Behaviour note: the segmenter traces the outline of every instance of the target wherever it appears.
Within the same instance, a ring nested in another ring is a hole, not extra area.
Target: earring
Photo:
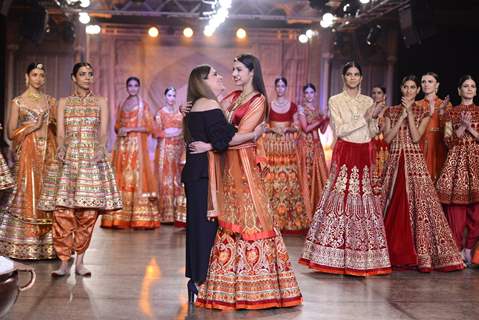
[[[28,89],[29,85],[29,80],[27,79],[26,78],[25,83],[25,84]]]

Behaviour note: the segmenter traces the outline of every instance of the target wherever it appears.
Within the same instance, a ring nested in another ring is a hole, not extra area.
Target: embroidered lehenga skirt
[[[211,254],[207,278],[200,290],[197,301],[197,306],[218,309],[261,309],[275,307],[289,307],[301,304],[302,298],[281,234],[273,226],[272,217],[262,181],[255,160],[255,148],[247,148],[226,151],[224,166],[229,169],[224,171],[223,181],[224,209],[219,219],[219,227]]]
[[[296,151],[297,143],[293,133],[280,134],[276,133],[268,133],[263,140],[267,159],[267,164],[269,172],[265,179],[266,187],[274,217],[275,226],[280,229],[283,234],[287,233],[294,234],[304,234],[307,230],[309,226],[309,219],[305,207],[300,180],[299,159]]]
[[[306,238],[302,256],[299,262],[314,270],[329,273],[362,276],[387,274],[391,272],[385,233],[380,203],[380,199],[373,194],[371,184],[372,147],[370,143],[354,143],[338,140],[334,148],[330,175],[319,204],[314,215],[312,224]]]

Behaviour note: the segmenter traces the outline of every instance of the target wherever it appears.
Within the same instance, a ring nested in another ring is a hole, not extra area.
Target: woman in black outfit
[[[214,242],[217,228],[216,218],[207,216],[208,206],[209,169],[207,153],[196,153],[187,148],[186,163],[182,172],[182,180],[184,184],[187,203],[186,250],[186,277],[190,278],[188,285],[188,299],[190,303],[194,302],[194,296],[197,292],[197,285],[205,281],[208,268],[210,252]],[[216,97],[224,88],[222,76],[217,73],[215,69],[208,65],[201,65],[193,69],[189,77],[187,99],[192,105],[191,111],[184,117],[184,134],[187,145],[195,140],[210,143],[213,147],[214,151],[219,152],[225,151],[229,145],[237,145],[258,138],[264,131],[264,125],[258,126],[253,133],[237,134],[235,127],[228,123]]]

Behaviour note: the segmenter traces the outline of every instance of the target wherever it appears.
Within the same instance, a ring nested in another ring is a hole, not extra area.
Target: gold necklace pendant
[[[33,92],[28,92],[26,96],[35,102],[39,101],[41,99],[42,95],[43,94],[37,94]]]

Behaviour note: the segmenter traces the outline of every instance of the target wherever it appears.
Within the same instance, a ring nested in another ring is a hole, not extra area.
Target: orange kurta
[[[156,180],[152,171],[147,142],[148,135],[152,133],[153,129],[153,119],[148,105],[140,100],[140,104],[130,111],[119,110],[115,127],[116,132],[121,128],[133,128],[142,127],[146,128],[146,132],[128,132],[126,136],[122,137],[118,136],[113,154],[112,161],[115,172],[117,183],[122,195],[123,205],[123,209],[119,211],[106,213],[102,217],[102,222],[101,226],[105,228],[127,228],[152,229],[160,226],[158,210],[156,203]]]
[[[432,115],[425,132],[420,142],[420,146],[426,160],[427,169],[434,183],[437,179],[447,156],[447,148],[443,141],[444,133],[444,126],[443,117],[438,110],[444,101],[438,98],[434,102],[435,110]],[[416,104],[424,109],[425,112],[429,111],[429,101],[423,99],[416,102]],[[450,103],[447,107],[451,107]]]
[[[186,212],[184,192],[181,180],[181,173],[184,162],[185,147],[182,133],[175,136],[168,136],[168,129],[182,129],[182,116],[180,112],[170,113],[163,108],[158,111],[155,117],[156,130],[156,135],[159,136],[155,156],[155,174],[157,175],[159,196],[158,201],[158,205],[161,223],[176,223],[177,226],[184,226],[186,222]]]
[[[56,102],[54,98],[47,96],[48,110],[48,116],[42,120],[43,124],[41,128],[32,132],[32,128],[39,119],[39,114],[26,105],[21,96],[13,100],[18,107],[18,125],[12,140],[16,153],[17,159],[15,171],[16,185],[10,197],[7,210],[0,219],[0,254],[19,259],[52,259],[56,257],[53,247],[52,232],[52,213],[38,210],[37,205],[41,193],[45,169],[55,158],[56,146],[55,134],[56,130]]]

